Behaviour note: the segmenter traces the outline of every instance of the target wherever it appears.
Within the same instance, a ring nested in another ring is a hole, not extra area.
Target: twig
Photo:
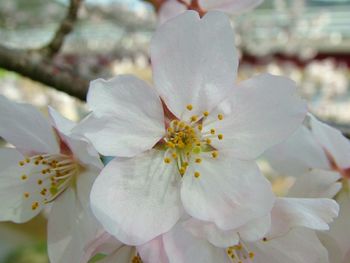
[[[53,87],[58,90],[66,93],[82,100],[86,100],[86,94],[89,82],[89,80],[83,78],[66,69],[57,67],[51,60],[43,58],[41,53],[37,51],[27,51],[12,49],[0,45],[0,68],[3,68],[7,70],[13,71],[49,86]]]
[[[50,42],[40,50],[46,56],[51,58],[52,57],[58,53],[62,46],[64,42],[65,38],[73,29],[78,16],[78,11],[83,1],[84,0],[70,0],[70,4],[65,17],[62,21],[60,25],[54,35],[54,36]]]

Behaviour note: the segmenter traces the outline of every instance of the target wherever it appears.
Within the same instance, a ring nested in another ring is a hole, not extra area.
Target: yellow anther
[[[223,134],[219,134],[218,137],[219,140],[222,140],[223,138]]]
[[[267,242],[268,241],[266,237],[265,236],[262,240],[263,242]]]
[[[29,193],[27,191],[25,194],[24,192],[24,197],[27,198],[29,198]]]
[[[36,210],[39,206],[39,203],[37,202],[33,202],[32,205],[32,210]]]
[[[218,152],[216,151],[214,151],[211,153],[213,158],[217,158],[218,156]]]
[[[209,114],[209,112],[208,111],[204,111],[203,114],[206,118]]]
[[[201,125],[200,123],[197,127],[199,131],[202,131],[203,127],[202,123]]]
[[[189,163],[188,165],[188,162],[183,162],[183,166],[186,167],[188,167]]]
[[[39,186],[40,185],[44,182],[43,181],[39,179],[37,182]]]
[[[189,104],[186,106],[187,110],[191,111],[193,108],[194,107],[190,104]]]
[[[164,158],[164,162],[168,164],[172,161],[171,160],[170,158]]]
[[[26,180],[27,178],[27,177],[24,173],[21,177],[22,180]]]
[[[180,122],[179,125],[179,126],[182,130],[186,125],[184,122]]]
[[[30,163],[30,159],[28,157],[27,159],[26,157],[25,162]]]
[[[173,132],[173,129],[170,127],[168,127],[167,130],[169,133]]]
[[[171,148],[175,148],[175,144],[169,141],[167,142],[167,146]]]
[[[182,167],[179,169],[180,175],[184,175],[186,171],[186,168],[184,167]]]
[[[196,158],[195,161],[197,163],[201,163],[202,159],[200,158]]]
[[[37,159],[34,163],[35,165],[39,165],[40,161],[38,160]]]
[[[196,115],[192,115],[194,116],[191,116],[190,120],[192,121],[190,122],[195,122],[199,119],[198,118]]]
[[[194,174],[195,178],[196,178],[200,177],[200,173],[196,171]]]
[[[217,116],[219,120],[223,120],[223,114],[218,114],[218,116]]]
[[[210,129],[210,133],[213,134],[215,134],[215,129],[211,128],[213,129]]]
[[[45,188],[44,187],[41,191],[41,195],[45,196],[47,192],[47,189]]]
[[[19,164],[19,166],[24,166],[25,163],[22,161],[20,161]]]
[[[206,141],[207,144],[211,144],[211,139],[207,138]]]
[[[254,252],[249,252],[249,258],[253,259],[255,255]]]

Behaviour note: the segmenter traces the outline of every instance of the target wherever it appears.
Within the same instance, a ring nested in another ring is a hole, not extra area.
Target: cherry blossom
[[[190,215],[198,219],[212,222],[224,230],[235,228],[270,212],[274,201],[270,183],[260,174],[254,160],[268,148],[282,141],[298,128],[304,118],[306,111],[305,103],[296,96],[295,83],[289,79],[265,74],[254,77],[239,84],[234,84],[238,61],[234,45],[234,35],[228,18],[220,12],[210,12],[201,19],[195,11],[189,11],[166,23],[157,30],[151,44],[151,56],[155,88],[149,87],[146,83],[130,75],[120,75],[108,81],[100,79],[92,81],[86,101],[93,112],[80,124],[80,129],[102,155],[118,156],[103,169],[92,188],[91,201],[94,213],[107,231],[126,244],[137,245],[144,243],[171,229],[180,218],[184,210]]]
[[[28,221],[37,215],[46,207],[50,208],[48,219],[48,251],[51,262],[56,263],[78,262],[87,243],[94,239],[96,234],[102,230],[91,212],[89,201],[89,195],[92,184],[102,167],[102,164],[97,153],[84,137],[72,134],[72,130],[75,124],[59,115],[54,109],[50,108],[51,124],[47,121],[37,109],[30,105],[11,102],[0,95],[0,135],[9,143],[15,146],[15,148],[0,148],[0,196],[2,200],[0,207],[0,220],[21,223]]]

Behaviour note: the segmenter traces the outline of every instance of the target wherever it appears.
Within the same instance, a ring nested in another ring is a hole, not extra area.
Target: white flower
[[[169,232],[163,234],[148,242],[137,247],[136,252],[130,246],[124,247],[107,234],[103,235],[94,242],[93,249],[88,249],[87,255],[93,255],[98,252],[107,255],[103,262],[113,263],[112,258],[117,259],[116,255],[122,251],[132,251],[131,255],[135,258],[132,262],[155,263],[190,263],[194,262],[215,263],[267,263],[324,263],[328,262],[327,252],[311,229],[316,230],[323,230],[328,229],[328,224],[338,214],[338,207],[335,201],[328,199],[306,199],[278,198],[270,216],[255,220],[236,230],[224,231],[218,228],[214,224],[197,220],[193,218],[184,219],[176,224]],[[116,261],[120,262],[130,262],[128,261]],[[128,257],[130,260],[130,252]]]
[[[202,16],[209,11],[216,10],[235,15],[243,13],[256,7],[261,4],[264,0],[165,0],[161,6],[158,15],[159,23],[162,24],[168,20],[182,13],[186,10],[194,10],[198,12]]]
[[[89,194],[93,182],[102,167],[98,154],[86,140],[81,137],[72,135],[71,131],[75,124],[62,117],[51,108],[50,113],[53,123],[52,125],[42,116],[40,112],[30,105],[11,102],[0,95],[0,136],[17,148],[0,148],[0,197],[2,201],[0,205],[0,221],[12,221],[18,223],[26,222],[38,214],[47,205],[51,206],[48,223],[48,251],[51,262],[74,263],[79,262],[83,249],[95,236],[99,230],[99,225],[92,215],[89,205]]]
[[[144,82],[132,76],[119,76],[108,81],[98,80],[92,82],[86,99],[93,112],[80,126],[80,130],[89,138],[100,153],[117,157],[106,166],[94,184],[91,197],[93,211],[107,231],[126,244],[140,245],[171,229],[185,210],[190,215],[200,220],[213,222],[222,229],[231,229],[239,227],[252,220],[268,214],[272,207],[274,199],[269,182],[261,175],[254,160],[268,148],[287,138],[300,124],[305,116],[306,106],[296,95],[295,84],[286,78],[263,74],[234,86],[238,62],[234,45],[233,32],[228,18],[220,12],[210,12],[201,19],[194,11],[187,12],[164,24],[156,33],[151,44],[151,56],[155,88],[151,88]]]

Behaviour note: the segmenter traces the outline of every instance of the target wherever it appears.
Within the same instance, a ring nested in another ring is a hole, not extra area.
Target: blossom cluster
[[[91,82],[86,102],[91,112],[77,124],[67,119],[49,107],[49,121],[30,105],[12,102],[0,96],[0,136],[12,146],[0,149],[0,221],[27,222],[44,210],[48,210],[48,252],[51,263],[88,263],[91,259],[103,263],[217,263],[347,263],[350,257],[350,246],[347,222],[349,214],[350,143],[341,133],[318,120],[308,112],[306,103],[297,95],[295,83],[287,78],[268,74],[260,74],[237,84],[238,55],[234,45],[234,33],[229,18],[220,11],[207,11],[214,1],[204,0],[200,9],[198,1],[168,1],[166,5],[181,4],[195,10],[181,12],[159,26],[152,39],[150,54],[153,73],[153,86],[131,75],[120,75],[109,80],[98,79]],[[256,162],[258,158],[265,158],[280,175],[295,177],[295,182],[286,196],[277,196],[272,190],[272,184],[260,170]],[[232,1],[241,8],[254,5],[253,1]],[[106,166],[101,162],[100,155],[114,157]],[[222,8],[228,10],[229,6],[222,3]]]

